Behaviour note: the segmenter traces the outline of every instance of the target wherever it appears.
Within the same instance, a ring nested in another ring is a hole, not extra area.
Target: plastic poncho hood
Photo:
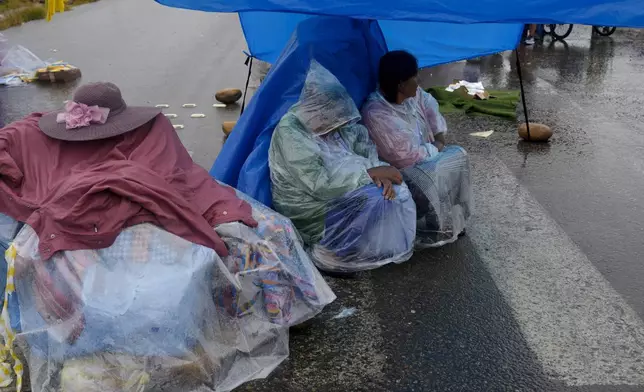
[[[375,146],[369,138],[367,129],[359,123],[360,115],[356,105],[337,78],[316,61],[312,61],[299,101],[283,116],[273,135],[269,152],[269,160],[275,209],[292,219],[307,243],[316,242],[322,235],[327,204],[332,200],[373,182],[366,170],[386,164],[379,161]]]
[[[335,77],[318,62],[313,60],[302,91],[299,102],[292,109],[293,113],[307,130],[315,135],[323,136],[344,125],[358,122],[361,118],[358,109],[346,90]]]

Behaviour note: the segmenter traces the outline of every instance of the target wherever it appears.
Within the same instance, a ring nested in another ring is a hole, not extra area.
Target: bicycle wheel
[[[613,34],[616,30],[616,27],[612,26],[593,26],[593,31],[598,34],[602,36],[609,36]]]
[[[546,24],[542,26],[545,34],[552,35],[552,26],[554,26],[550,24]]]
[[[573,24],[551,24],[550,26],[551,34],[554,38],[559,40],[563,40],[569,36],[572,31],[573,27]]]

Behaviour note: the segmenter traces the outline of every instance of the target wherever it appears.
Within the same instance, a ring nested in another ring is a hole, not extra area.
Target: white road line
[[[527,342],[540,361],[547,375],[571,386],[592,385],[644,385],[644,323],[544,209],[517,180],[507,167],[497,157],[472,155],[472,177],[475,185],[476,215],[467,232],[503,295],[513,309]]]

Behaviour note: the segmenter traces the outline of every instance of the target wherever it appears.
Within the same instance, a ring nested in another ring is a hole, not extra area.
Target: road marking
[[[517,180],[503,162],[496,157],[471,155],[473,181],[475,186],[476,214],[468,230],[468,234],[504,296],[513,309],[527,342],[539,359],[547,375],[571,386],[594,385],[644,385],[644,323],[546,211]]]

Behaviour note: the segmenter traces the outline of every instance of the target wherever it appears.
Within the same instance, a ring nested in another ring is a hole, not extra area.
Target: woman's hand
[[[402,175],[396,168],[389,166],[379,166],[381,167],[376,167],[366,170],[376,185],[380,186],[377,181],[383,179],[387,179],[396,185],[402,184],[403,180]]]
[[[393,200],[396,195],[393,186],[394,184],[398,185],[402,184],[402,175],[397,169],[387,166],[382,166],[380,167],[372,168],[368,170],[368,173],[378,188],[383,188],[383,195],[386,200]]]
[[[380,181],[383,189],[383,195],[386,200],[394,200],[396,196],[396,194],[391,181],[387,179],[384,179]]]

